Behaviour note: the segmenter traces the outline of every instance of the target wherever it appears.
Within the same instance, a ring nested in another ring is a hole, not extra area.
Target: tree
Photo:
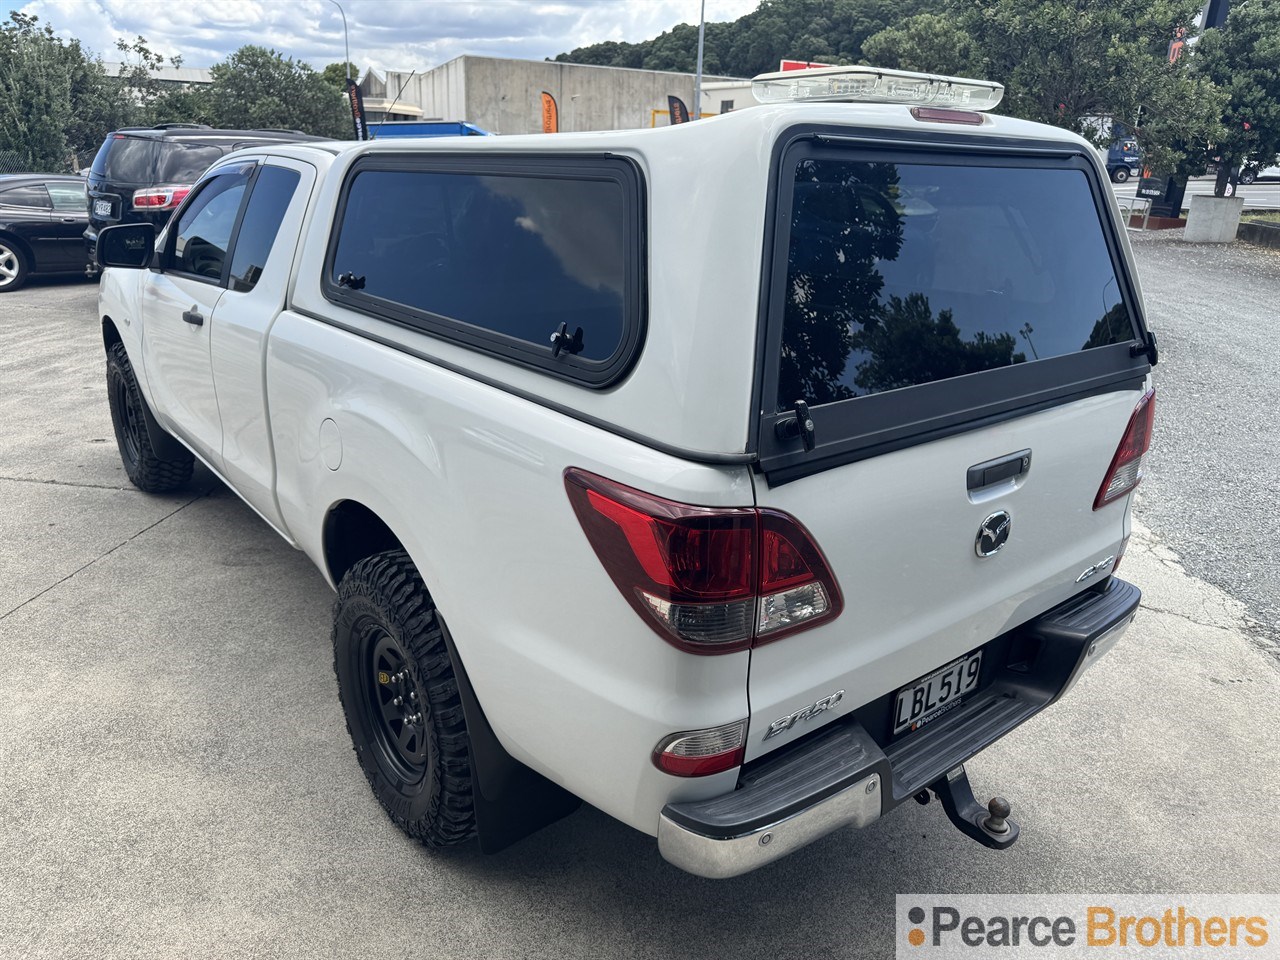
[[[1226,99],[1221,115],[1222,130],[1216,139],[1215,151],[1219,157],[1216,195],[1223,196],[1228,180],[1243,162],[1272,163],[1280,152],[1280,0],[1244,0],[1232,6],[1223,27],[1205,31],[1196,47],[1192,65],[1197,74],[1225,91]]]
[[[358,82],[361,75],[360,67],[353,63],[344,61],[328,64],[323,68],[320,75],[324,81],[339,90],[345,92],[346,88],[346,79],[348,75],[348,69],[351,78]]]
[[[232,128],[275,128],[296,129],[315,135],[350,139],[352,131],[343,96],[310,66],[259,46],[248,45],[239,49],[224,62],[211,67],[213,81],[208,91],[208,110],[211,122],[217,126]]]
[[[777,70],[779,61],[786,58],[850,64],[861,57],[863,41],[869,36],[929,6],[926,0],[763,0],[756,10],[732,22],[706,23],[704,43],[704,73],[748,77]],[[637,68],[691,72],[696,68],[697,25],[681,24],[655,38],[635,44],[610,41],[559,54],[555,61]]]
[[[65,41],[55,36],[51,27],[40,25],[38,18],[14,11],[0,30],[0,151],[9,157],[11,163],[29,170],[57,172],[77,169],[89,163],[107,131],[136,121],[141,113],[132,97],[121,94],[120,81],[107,76],[100,62],[81,47],[78,40]]]
[[[1171,173],[1217,133],[1223,94],[1191,67],[1186,56],[1171,64],[1166,51],[1177,29],[1191,20],[1200,4],[1194,0],[1095,0],[951,0],[941,15],[922,14],[867,39],[863,51],[879,65],[932,72],[949,72],[1001,82],[1006,94],[998,112],[1067,128],[1102,145],[1113,139],[1112,123],[1118,121],[1135,130],[1149,167]]]

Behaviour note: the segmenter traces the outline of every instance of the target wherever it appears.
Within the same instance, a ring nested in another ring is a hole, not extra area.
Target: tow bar
[[[952,824],[963,833],[985,846],[999,850],[1008,849],[1018,838],[1020,830],[1018,823],[1010,818],[1011,805],[1001,797],[993,797],[985,808],[976,799],[963,764],[951,770],[928,787],[938,798]],[[927,794],[922,790],[923,802],[927,802]]]

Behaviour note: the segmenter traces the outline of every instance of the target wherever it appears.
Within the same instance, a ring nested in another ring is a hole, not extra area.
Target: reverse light
[[[1123,497],[1135,488],[1142,478],[1142,466],[1144,455],[1149,449],[1154,424],[1155,390],[1148,390],[1138,402],[1132,414],[1124,434],[1096,496],[1093,509],[1096,510]]]
[[[577,468],[565,470],[566,490],[577,517],[600,561],[626,599],[660,636],[680,649],[699,654],[727,653],[772,640],[836,617],[842,606],[839,590],[822,553],[802,525],[784,512],[753,508],[713,508],[680,503],[643,492]]]
[[[741,765],[745,755],[746,719],[716,727],[673,734],[660,741],[653,753],[653,762],[657,768],[672,775],[685,777],[704,776],[725,771]]]
[[[175,209],[190,192],[191,186],[172,186],[168,187],[146,188],[134,192],[132,203],[133,209],[153,211]]]
[[[894,103],[919,106],[936,106],[975,110],[990,110],[997,106],[1003,98],[1004,86],[988,81],[861,66],[849,66],[778,72],[759,75],[752,80],[752,93],[762,104],[800,101],[833,102]]]

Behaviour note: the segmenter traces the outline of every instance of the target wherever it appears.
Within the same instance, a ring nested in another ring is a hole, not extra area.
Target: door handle
[[[60,222],[67,223],[73,223],[80,222],[82,218],[72,217],[62,217]]]
[[[1025,474],[1029,470],[1032,450],[1026,449],[970,467],[967,472],[967,489],[971,491]]]
[[[202,326],[204,322],[204,318],[200,313],[193,309],[193,310],[184,311],[181,318],[186,322],[195,326]]]

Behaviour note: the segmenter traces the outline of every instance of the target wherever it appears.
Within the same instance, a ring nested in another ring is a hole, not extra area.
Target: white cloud
[[[652,37],[680,23],[697,23],[700,0],[435,0],[340,0],[346,15],[352,60],[362,67],[420,71],[464,54],[540,59],[586,45],[607,40],[636,42]],[[116,41],[144,37],[150,48],[167,57],[181,56],[186,67],[208,67],[248,43],[263,45],[319,68],[343,58],[342,18],[337,6],[328,0],[219,0],[215,4],[174,0],[33,0],[16,7],[52,26],[60,36],[79,39],[84,46],[108,60],[117,58]],[[759,0],[706,0],[707,21],[732,20],[756,8]]]

